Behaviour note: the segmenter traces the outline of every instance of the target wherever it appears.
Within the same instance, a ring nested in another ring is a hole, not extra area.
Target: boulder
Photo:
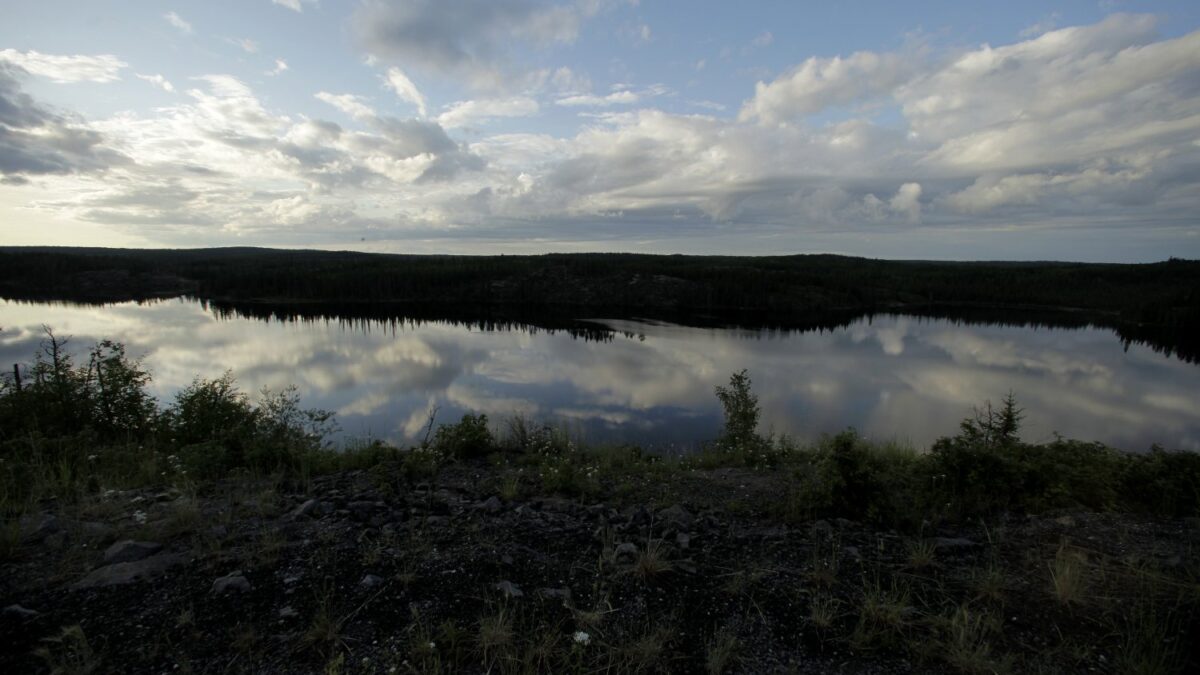
[[[159,554],[138,561],[117,563],[104,566],[94,570],[71,587],[77,590],[128,584],[154,578],[185,562],[184,556],[177,554]]]
[[[495,584],[495,588],[501,592],[504,597],[511,599],[519,598],[525,596],[521,588],[507,579]]]
[[[232,591],[243,593],[250,591],[252,586],[239,570],[214,580],[211,591],[212,593],[220,595]]]
[[[112,564],[137,561],[145,559],[160,552],[164,546],[159,543],[128,540],[124,540],[113,544],[107,548],[104,554],[104,564]]]

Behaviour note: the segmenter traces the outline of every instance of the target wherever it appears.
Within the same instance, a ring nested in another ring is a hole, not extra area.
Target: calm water
[[[297,384],[305,405],[336,411],[345,436],[404,441],[420,436],[431,408],[438,407],[437,420],[452,421],[468,411],[484,412],[497,421],[516,413],[567,426],[592,441],[628,441],[686,448],[716,436],[721,414],[712,390],[737,370],[748,368],[763,409],[763,428],[805,439],[851,426],[876,439],[898,439],[922,446],[956,431],[958,421],[987,399],[997,402],[1011,389],[1027,411],[1025,440],[1048,440],[1054,432],[1138,451],[1158,442],[1170,448],[1200,450],[1200,367],[1135,344],[1126,348],[1111,330],[1037,328],[957,323],[943,319],[900,316],[864,318],[834,330],[790,333],[689,327],[622,320],[595,320],[592,325],[614,330],[605,341],[588,340],[565,332],[502,327],[488,330],[447,322],[285,321],[219,316],[194,301],[176,300],[144,305],[130,303],[99,307],[0,302],[0,363],[30,362],[41,337],[42,323],[72,338],[71,347],[82,352],[100,338],[119,340],[152,371],[154,393],[166,401],[196,376],[210,378],[232,369],[244,391]]]

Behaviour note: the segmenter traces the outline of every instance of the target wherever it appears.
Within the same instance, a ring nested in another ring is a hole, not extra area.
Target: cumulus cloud
[[[583,20],[604,9],[605,2],[585,2],[577,5],[553,4],[528,0],[415,0],[411,2],[390,2],[383,0],[366,0],[353,15],[352,24],[360,43],[372,56],[396,61],[438,74],[461,77],[471,86],[487,89],[499,89],[512,79],[513,53],[518,43],[546,46],[575,42]]]
[[[12,49],[0,50],[0,61],[7,61],[30,73],[47,78],[56,83],[72,83],[86,81],[104,83],[120,80],[119,71],[129,65],[113,55],[60,55],[44,54],[33,50],[22,52]]]
[[[449,54],[380,65],[385,86],[424,115],[419,120],[387,116],[379,93],[337,90],[316,93],[336,122],[271,111],[246,82],[227,76],[204,76],[170,107],[142,116],[126,113],[85,124],[32,102],[13,84],[5,89],[3,125],[4,161],[20,156],[23,170],[6,169],[6,179],[85,180],[91,168],[104,167],[122,180],[62,189],[77,196],[40,204],[84,218],[211,244],[214,237],[286,236],[491,242],[640,242],[744,241],[768,242],[763,249],[894,236],[896,241],[916,229],[975,240],[987,231],[1067,232],[1086,226],[1163,232],[1194,228],[1200,184],[1200,32],[1163,39],[1153,18],[1121,15],[1091,25],[1057,29],[1009,44],[812,57],[759,84],[733,117],[709,101],[678,101],[708,114],[681,114],[652,107],[671,93],[664,87],[617,86],[597,93],[585,75],[566,67],[529,70],[513,80],[520,92],[484,92],[435,109],[407,75],[416,68],[478,73],[513,56],[494,29],[470,17],[464,34],[439,47]],[[504,124],[504,133],[488,133],[487,121],[539,115],[539,104],[578,110],[579,129],[564,135],[513,130],[515,121]],[[557,8],[586,19],[589,7],[503,0],[490,9],[469,1],[448,4],[450,16],[477,9],[504,22]],[[398,6],[368,1],[362,11],[382,13],[385,26],[445,30],[430,2]],[[45,130],[75,130],[82,153],[36,143]],[[108,149],[118,149],[136,163],[103,160]],[[393,57],[416,47],[391,45]],[[526,35],[530,44],[555,43]]]
[[[519,96],[505,98],[468,100],[455,103],[437,117],[437,122],[446,128],[458,128],[481,124],[491,119],[501,117],[527,117],[539,113],[539,106],[536,100],[528,97]]]
[[[397,94],[401,99],[409,102],[416,106],[420,115],[425,118],[427,111],[427,104],[425,98],[415,85],[399,67],[389,67],[386,73],[385,80],[385,85]]]
[[[913,59],[899,54],[880,54],[872,52],[857,52],[847,57],[810,58],[770,83],[758,82],[754,97],[743,106],[739,117],[744,121],[757,119],[769,123],[776,123],[816,113],[832,106],[845,105],[863,99],[889,95],[895,87],[908,80],[915,72]]]
[[[272,3],[286,8],[298,13],[303,12],[304,6],[307,5],[316,5],[318,0],[271,0]]]
[[[167,22],[180,31],[185,34],[189,34],[193,33],[193,28],[190,22],[183,19],[180,15],[173,11],[164,14],[163,17]]]
[[[155,86],[169,93],[175,93],[175,86],[163,76],[161,74],[149,75],[137,73],[136,77],[145,81],[149,82]]]
[[[112,165],[123,163],[126,158],[106,145],[103,135],[71,120],[39,103],[22,90],[19,79],[25,72],[10,63],[0,60],[0,182],[11,184],[23,184],[32,176],[73,174],[102,170]]]
[[[275,65],[273,69],[265,72],[266,75],[272,77],[277,76],[290,69],[289,66],[285,60],[276,58],[275,61]]]

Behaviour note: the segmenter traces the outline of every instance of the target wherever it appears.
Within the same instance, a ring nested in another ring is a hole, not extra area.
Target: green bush
[[[488,426],[488,419],[486,415],[465,414],[457,424],[443,425],[438,428],[431,446],[438,454],[459,459],[484,456],[495,448],[495,440]]]

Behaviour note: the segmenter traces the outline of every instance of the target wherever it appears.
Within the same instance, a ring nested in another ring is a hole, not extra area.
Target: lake
[[[1200,366],[1119,338],[1111,328],[1020,326],[902,315],[862,317],[811,330],[763,330],[691,327],[660,322],[596,318],[560,330],[505,323],[327,318],[292,319],[287,313],[219,311],[189,299],[93,306],[0,301],[0,364],[30,363],[47,324],[79,354],[104,337],[123,342],[153,375],[152,391],[165,402],[196,377],[213,378],[231,369],[245,392],[296,384],[305,406],[336,411],[343,438],[375,438],[401,443],[420,438],[433,408],[438,422],[456,421],[464,412],[486,412],[498,428],[515,413],[563,427],[591,442],[634,442],[666,451],[684,451],[716,436],[722,419],[713,387],[727,383],[731,373],[747,368],[762,408],[762,430],[806,440],[851,427],[876,440],[894,439],[924,448],[938,437],[956,433],[958,422],[987,400],[997,403],[1011,390],[1027,413],[1022,435],[1028,441],[1052,440],[1054,433],[1141,452],[1155,442],[1171,449],[1200,450]]]

